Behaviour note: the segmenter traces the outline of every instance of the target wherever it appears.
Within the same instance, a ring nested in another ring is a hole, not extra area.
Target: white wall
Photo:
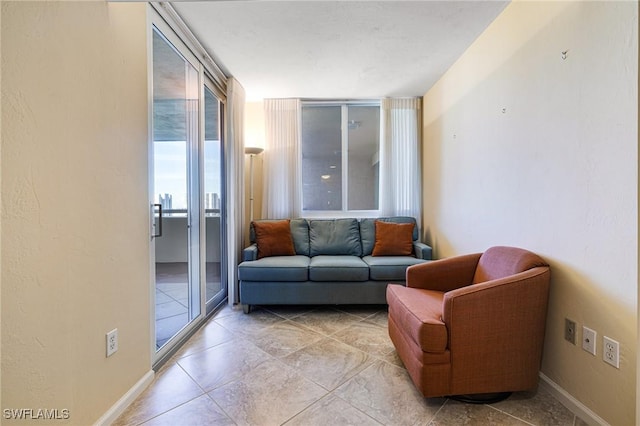
[[[511,245],[525,247],[542,255],[552,266],[552,283],[542,372],[576,399],[612,425],[635,424],[638,255],[638,131],[638,2],[539,2],[515,1],[501,14],[424,98],[424,221],[427,241],[431,242],[438,257],[481,251],[492,245]],[[563,340],[563,324],[565,316],[598,331],[597,357]],[[615,369],[602,361],[602,338],[603,334],[621,342],[620,370]]]
[[[5,2],[1,3],[2,67],[2,216],[1,274],[2,278],[2,408],[69,409],[70,419],[55,424],[89,425],[96,421],[151,369],[149,245],[147,98],[147,4],[94,2]],[[119,351],[111,357],[105,357],[105,334],[113,328],[119,329]]]

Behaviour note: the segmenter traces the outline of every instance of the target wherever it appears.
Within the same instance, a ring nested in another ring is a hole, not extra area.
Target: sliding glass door
[[[154,291],[155,359],[159,360],[212,310],[226,298],[224,251],[221,246],[224,226],[223,159],[222,120],[223,104],[201,66],[168,30],[154,26],[152,30],[153,103],[151,156],[152,160],[151,189],[153,209],[152,270]]]
[[[225,272],[227,268],[223,268],[224,250],[222,245],[224,200],[223,187],[223,175],[222,110],[222,103],[216,95],[212,84],[206,79],[204,90],[204,137],[203,152],[204,164],[203,169],[204,195],[204,228],[205,242],[204,247],[205,269],[205,291],[206,309],[208,313],[223,301],[227,295]]]
[[[156,349],[160,349],[188,324],[201,314],[199,275],[199,237],[198,174],[197,148],[198,144],[199,90],[199,71],[155,28],[153,35],[153,184],[154,202],[157,212],[156,227],[154,235],[155,255],[155,319]]]

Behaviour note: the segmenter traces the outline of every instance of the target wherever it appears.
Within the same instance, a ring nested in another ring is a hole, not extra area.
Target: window
[[[378,199],[379,187],[380,108],[379,103],[316,103],[308,102],[302,104],[301,145],[302,159],[301,163],[302,187],[302,209],[304,213],[315,212],[332,212],[377,211],[379,207]]]

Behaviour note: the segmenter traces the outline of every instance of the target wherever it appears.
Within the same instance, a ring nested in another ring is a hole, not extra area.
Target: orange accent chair
[[[491,247],[483,253],[464,255],[412,266],[406,270],[406,286],[389,284],[386,293],[389,310],[388,326],[390,337],[412,380],[425,397],[456,396],[463,400],[470,396],[469,402],[483,402],[486,395],[500,394],[502,400],[514,391],[532,390],[537,387],[542,355],[550,280],[550,266],[533,252],[513,247]]]

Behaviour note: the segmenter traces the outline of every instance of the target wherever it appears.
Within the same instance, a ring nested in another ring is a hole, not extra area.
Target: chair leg
[[[474,404],[490,404],[499,402],[508,398],[513,392],[499,392],[497,393],[486,393],[476,394],[454,395],[447,397],[459,402]]]

